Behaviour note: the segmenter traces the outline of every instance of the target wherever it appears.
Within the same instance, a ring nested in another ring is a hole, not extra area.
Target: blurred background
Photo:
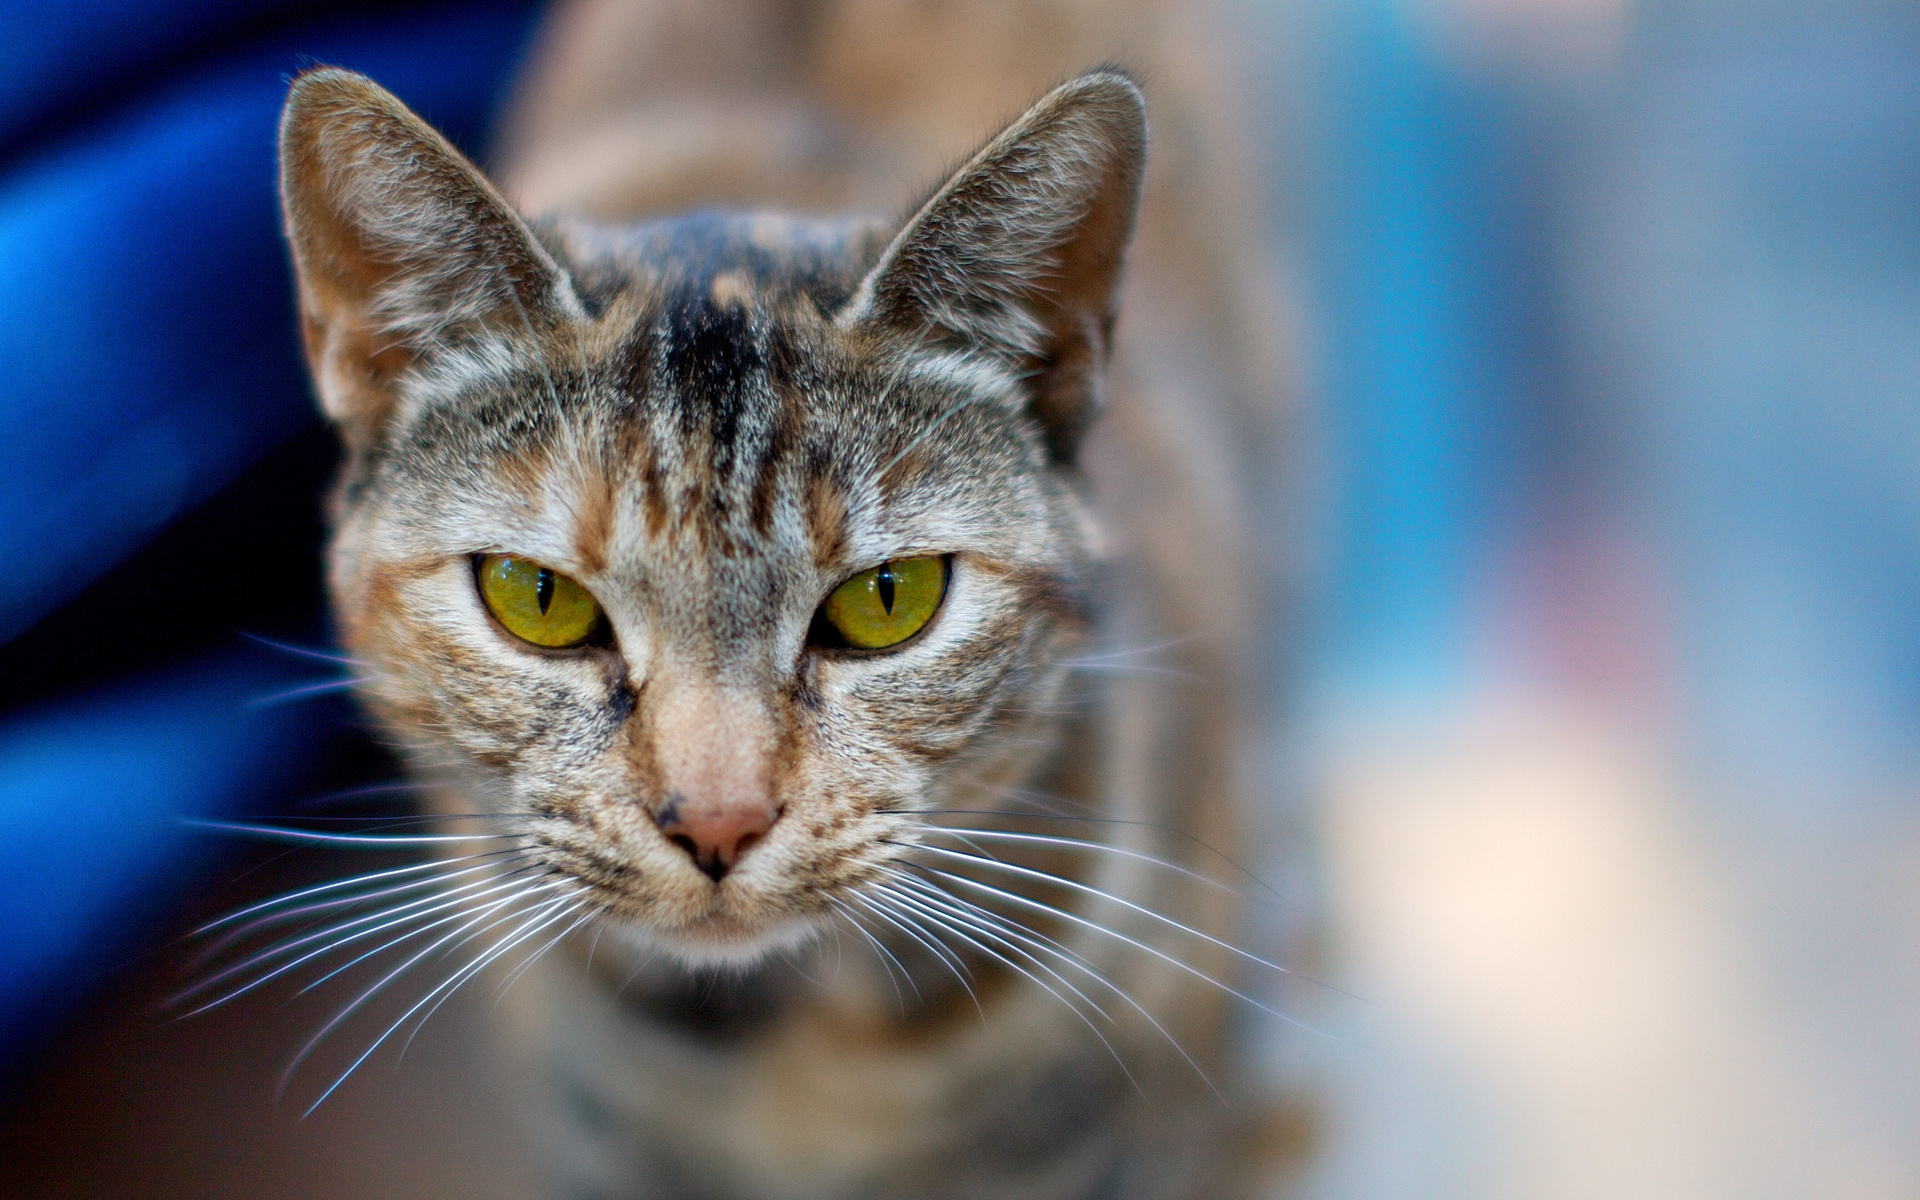
[[[1301,582],[1266,753],[1268,869],[1315,938],[1314,972],[1341,989],[1293,988],[1283,1002],[1325,1038],[1248,1023],[1276,1076],[1314,1081],[1316,1156],[1298,1189],[1324,1199],[1920,1196],[1920,92],[1920,5],[1874,0],[1230,0],[1253,140],[1299,397],[1270,533]],[[301,375],[273,199],[272,126],[287,74],[314,60],[367,70],[476,153],[537,18],[537,5],[98,0],[0,7],[0,629],[0,1187],[26,1195],[519,1195],[526,1189],[487,1087],[462,1062],[460,1017],[430,1025],[412,1056],[299,1124],[271,1098],[286,1052],[271,1005],[216,1023],[157,1024],[169,937],[257,886],[336,872],[192,834],[177,818],[258,812],[390,778],[392,767],[339,699],[262,703],[333,677],[330,665],[268,644],[325,647],[315,556],[332,449]]]

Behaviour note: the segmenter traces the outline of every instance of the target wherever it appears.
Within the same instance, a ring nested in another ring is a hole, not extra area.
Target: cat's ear
[[[1056,458],[1068,460],[1099,407],[1100,382],[1116,310],[1121,268],[1138,206],[1146,149],[1144,106],[1139,89],[1122,74],[1102,71],[1075,79],[1050,92],[957,171],[895,237],[850,303],[842,322],[876,325],[893,336],[923,343],[964,346],[1003,359],[1028,378],[1034,413],[1046,431]]]
[[[281,198],[298,281],[305,344],[323,407],[352,444],[370,441],[392,410],[400,376],[439,351],[495,329],[550,326],[577,313],[580,306],[565,275],[506,201],[451,144],[388,92],[362,76],[332,67],[302,73],[293,83],[280,124]]]

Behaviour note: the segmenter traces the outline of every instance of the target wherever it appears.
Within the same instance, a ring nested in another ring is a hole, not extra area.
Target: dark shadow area
[[[339,458],[335,434],[316,419],[200,506],[172,524],[58,610],[0,648],[0,712],[10,712],[209,652],[236,649],[250,636],[331,652],[322,598],[323,497]],[[315,659],[314,675],[331,674],[331,665]]]
[[[528,1161],[499,1093],[473,1055],[498,986],[496,977],[478,979],[433,1016],[402,1059],[385,1052],[370,1060],[316,1112],[302,1119],[305,1100],[414,998],[402,988],[388,1005],[372,1007],[294,1081],[285,1100],[275,1096],[281,1074],[301,1045],[343,1001],[342,993],[295,998],[296,987],[269,987],[200,1016],[174,1021],[163,1002],[191,978],[192,944],[178,939],[207,920],[271,894],[402,861],[396,857],[229,844],[210,886],[197,893],[161,951],[114,973],[113,983],[44,1049],[44,1066],[17,1092],[17,1102],[0,1120],[0,1195],[25,1198],[288,1198],[358,1200],[455,1196],[473,1200],[536,1195]]]

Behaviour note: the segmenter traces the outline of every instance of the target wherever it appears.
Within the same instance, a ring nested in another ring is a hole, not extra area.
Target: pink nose
[[[770,830],[780,814],[778,809],[759,802],[715,802],[692,799],[674,794],[652,815],[666,837],[686,851],[701,870],[718,883],[736,864],[740,858]]]

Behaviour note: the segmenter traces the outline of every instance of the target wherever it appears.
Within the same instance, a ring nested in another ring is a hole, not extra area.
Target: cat
[[[315,903],[375,903],[401,953],[466,955],[420,1003],[434,1003],[492,959],[520,957],[497,1043],[530,1093],[561,1194],[600,1197],[1134,1198],[1251,1195],[1265,1169],[1247,1134],[1263,1107],[1234,1043],[1239,978],[1258,961],[1239,948],[1241,899],[1186,851],[1241,843],[1245,665],[1260,653],[1259,541],[1244,526],[1245,445],[1265,433],[1276,399],[1258,342],[1265,326],[1227,149],[1205,132],[1219,101],[1183,10],[1069,3],[769,2],[739,5],[599,3],[560,9],[517,97],[496,184],[373,80],[331,67],[295,79],[281,123],[282,198],[314,386],[345,450],[330,508],[329,591],[362,701],[432,793],[449,851],[430,868],[366,877]],[[838,215],[899,202],[903,180],[998,105],[1030,100],[902,221]],[[1128,52],[1152,86],[1159,139],[1148,168],[1146,98],[1132,69],[1062,70]]]

